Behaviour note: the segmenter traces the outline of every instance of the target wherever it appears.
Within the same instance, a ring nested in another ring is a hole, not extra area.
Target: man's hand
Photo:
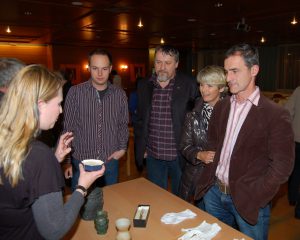
[[[65,178],[68,179],[73,177],[72,164],[70,163],[65,163],[67,164],[63,164],[62,166]]]
[[[124,150],[120,150],[116,151],[108,157],[108,161],[112,160],[113,159],[119,160],[123,155],[124,157],[124,155],[126,151]]]
[[[74,139],[73,134],[72,132],[67,132],[62,135],[61,135],[56,149],[55,154],[56,157],[59,162],[62,162],[67,154],[71,152],[70,142]]]

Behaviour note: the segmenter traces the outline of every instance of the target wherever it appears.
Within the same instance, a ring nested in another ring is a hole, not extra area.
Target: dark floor
[[[294,207],[289,206],[287,198],[287,184],[284,184],[280,189],[278,193],[274,199],[272,203],[272,212],[270,224],[269,236],[269,240],[300,240],[300,220],[294,218]],[[119,181],[121,182],[126,181],[140,177],[146,177],[145,168],[142,173],[137,171],[134,162],[132,136],[129,143],[130,151],[129,149],[130,165],[130,176],[128,173],[127,156],[120,160],[120,176]]]

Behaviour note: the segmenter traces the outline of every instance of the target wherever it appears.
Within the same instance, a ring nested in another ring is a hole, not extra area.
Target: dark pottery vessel
[[[86,200],[80,211],[82,219],[87,220],[94,220],[96,216],[97,211],[99,211],[103,209],[103,204],[104,202],[103,197],[103,193],[102,188],[98,187],[93,187],[89,192],[86,198]]]

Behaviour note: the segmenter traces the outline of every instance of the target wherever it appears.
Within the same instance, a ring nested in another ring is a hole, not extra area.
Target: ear
[[[44,103],[46,102],[42,100],[38,100],[38,109],[40,113],[44,108],[46,103]]]
[[[112,70],[112,64],[110,67],[110,74]]]
[[[176,63],[176,67],[175,68],[177,69],[179,62],[178,60]]]
[[[259,66],[257,65],[253,65],[251,68],[251,73],[252,77],[256,77],[259,71]]]

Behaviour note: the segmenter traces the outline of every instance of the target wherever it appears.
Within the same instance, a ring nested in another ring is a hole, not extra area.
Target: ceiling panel
[[[162,36],[166,43],[182,47],[204,49],[226,47],[237,42],[246,41],[253,44],[260,45],[259,40],[263,35],[266,39],[265,45],[295,44],[300,42],[300,23],[291,26],[290,22],[294,15],[300,22],[300,0],[266,0],[262,1],[254,0],[199,1],[165,0],[131,0],[75,1],[75,5],[69,0],[1,0],[0,19],[0,42],[27,42],[31,43],[88,46],[109,46],[119,48],[146,48],[158,45]],[[143,22],[144,28],[136,27],[140,18]],[[9,35],[5,31],[8,25],[12,31]]]

